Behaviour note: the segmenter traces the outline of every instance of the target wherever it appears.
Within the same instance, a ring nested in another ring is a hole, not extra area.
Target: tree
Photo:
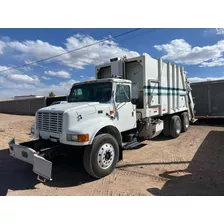
[[[56,96],[54,92],[51,91],[49,94],[49,97],[55,97]]]

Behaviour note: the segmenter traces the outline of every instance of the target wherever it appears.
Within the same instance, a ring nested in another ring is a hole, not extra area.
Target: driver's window
[[[77,89],[77,95],[82,95],[82,89]]]
[[[116,92],[115,101],[119,103],[126,102],[130,102],[130,86],[128,85],[117,85]]]
[[[83,94],[84,96],[82,89],[80,88],[78,88],[74,90],[72,94],[72,98],[76,99],[80,99],[79,100],[83,98],[84,97]]]

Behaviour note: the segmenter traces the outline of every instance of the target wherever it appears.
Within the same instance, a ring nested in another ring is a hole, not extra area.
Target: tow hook
[[[37,178],[37,180],[43,183],[47,182],[46,181],[46,179],[38,175]]]

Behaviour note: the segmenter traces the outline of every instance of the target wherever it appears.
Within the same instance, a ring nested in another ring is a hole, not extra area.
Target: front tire
[[[101,134],[97,136],[94,138],[92,145],[86,147],[84,154],[83,160],[84,166],[87,172],[93,177],[98,179],[108,175],[113,172],[115,168],[119,158],[119,146],[116,140],[112,135],[108,134]]]

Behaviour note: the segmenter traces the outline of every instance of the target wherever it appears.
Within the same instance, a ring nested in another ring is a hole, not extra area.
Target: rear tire
[[[176,115],[174,115],[170,120],[170,134],[173,138],[177,138],[180,134],[182,129],[182,123],[180,117]]]
[[[97,136],[94,138],[92,145],[86,147],[84,154],[83,160],[84,166],[87,172],[93,177],[98,179],[108,175],[113,172],[115,168],[119,158],[119,146],[116,140],[112,135],[108,134],[101,134]]]
[[[190,125],[188,113],[187,112],[183,112],[181,115],[182,127],[182,132],[186,132],[189,128]]]

